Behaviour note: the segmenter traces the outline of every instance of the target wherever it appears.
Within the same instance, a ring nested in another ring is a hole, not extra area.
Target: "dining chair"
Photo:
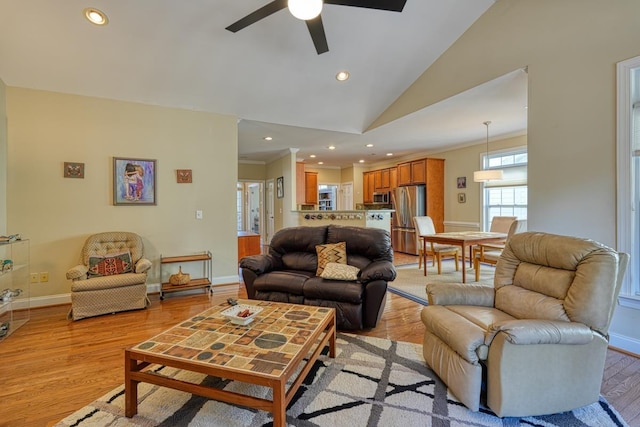
[[[460,247],[434,243],[430,242],[425,253],[424,249],[424,243],[422,236],[427,235],[436,234],[435,226],[431,217],[427,216],[416,216],[412,218],[418,234],[420,238],[419,251],[419,264],[418,268],[421,269],[423,261],[426,265],[426,259],[427,255],[432,256],[432,265],[437,264],[438,274],[441,274],[442,267],[441,264],[442,259],[446,257],[453,257],[455,260],[455,265],[456,271],[459,271],[459,263]]]
[[[515,234],[527,231],[527,220],[516,220],[512,222],[508,231],[505,243],[489,243],[477,245],[473,260],[473,262],[475,273],[475,281],[478,282],[480,278],[480,263],[496,265],[508,240]]]
[[[494,216],[491,222],[489,232],[492,232],[508,234],[511,224],[518,218],[515,216]],[[476,258],[476,256],[480,249],[477,245],[473,247],[471,259],[469,261],[471,266],[472,260]],[[504,242],[497,243],[504,246],[506,238]]]

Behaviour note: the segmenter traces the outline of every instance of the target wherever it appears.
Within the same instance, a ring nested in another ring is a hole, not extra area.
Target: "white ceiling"
[[[364,130],[428,68],[491,4],[494,0],[408,0],[402,13],[326,4],[321,15],[330,51],[318,56],[304,22],[292,17],[286,8],[234,34],[224,28],[271,0],[137,0],[133,1],[89,0],[0,0],[0,77],[7,85],[236,115],[239,119],[239,159],[270,162],[291,146],[300,149],[298,156],[307,159],[311,153],[330,166],[346,166],[363,159],[379,162],[388,151],[396,156],[482,140],[486,132],[482,121],[492,120],[491,136],[523,133],[526,128],[526,74],[520,70],[392,123],[363,134]],[[82,10],[93,6],[107,13],[110,24],[99,28],[84,19]],[[352,74],[348,82],[338,83],[334,74],[345,68]],[[275,139],[268,143],[261,138],[270,134]],[[332,144],[338,148],[331,152],[324,148]],[[366,142],[375,144],[372,149],[364,149]]]

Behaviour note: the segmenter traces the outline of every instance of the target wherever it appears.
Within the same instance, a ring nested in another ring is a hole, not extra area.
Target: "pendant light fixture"
[[[486,126],[486,154],[485,159],[482,170],[476,171],[474,173],[474,182],[483,182],[495,180],[501,180],[503,177],[503,171],[499,169],[484,169],[484,164],[488,165],[489,141],[489,126],[491,123],[491,121],[486,121],[482,123]]]
[[[315,18],[321,13],[323,5],[323,0],[288,0],[288,7],[291,14],[295,17],[301,20],[310,20]]]

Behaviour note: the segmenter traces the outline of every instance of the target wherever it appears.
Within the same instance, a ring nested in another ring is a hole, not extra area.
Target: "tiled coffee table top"
[[[254,300],[238,300],[239,304],[257,305],[263,308],[252,323],[245,326],[234,325],[220,313],[231,306],[225,302],[188,319],[156,336],[137,345],[131,349],[136,352],[162,356],[204,365],[222,366],[243,371],[257,372],[278,377],[296,355],[302,350],[303,346],[316,331],[326,318],[333,316],[333,310],[328,308],[278,303]]]

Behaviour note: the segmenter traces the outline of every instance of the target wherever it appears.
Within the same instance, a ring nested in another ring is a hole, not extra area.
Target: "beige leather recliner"
[[[146,308],[149,303],[146,284],[147,274],[152,265],[150,261],[143,256],[144,248],[142,238],[137,234],[130,232],[105,232],[92,235],[88,237],[82,249],[79,264],[67,270],[66,278],[72,280],[71,291],[72,307],[68,315],[69,319],[77,320],[88,317],[129,310]],[[126,268],[131,271],[115,274],[111,271],[102,275],[90,275],[90,260],[93,256],[95,261],[100,257],[107,258],[111,255],[129,253],[131,265]]]
[[[481,404],[481,391],[486,385],[486,405],[500,417],[510,416],[519,417],[563,412],[596,402],[599,397],[608,342],[608,330],[628,260],[628,256],[591,240],[536,232],[514,234],[508,241],[496,266],[494,287],[476,285],[435,283],[427,285],[429,305],[422,310],[421,317],[426,328],[423,349],[426,362],[448,386],[454,395],[471,410],[478,411]]]

